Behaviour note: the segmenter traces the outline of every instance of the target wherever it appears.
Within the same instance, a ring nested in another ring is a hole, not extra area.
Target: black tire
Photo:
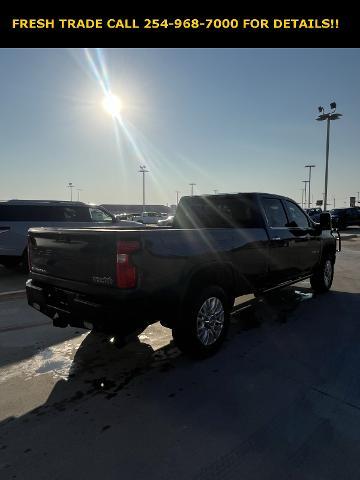
[[[334,257],[329,255],[324,256],[319,265],[314,272],[310,280],[311,285],[314,291],[318,293],[323,293],[328,291],[331,287],[333,281],[334,271]]]
[[[180,350],[196,358],[203,358],[212,355],[219,349],[225,338],[229,325],[229,319],[231,307],[231,300],[222,288],[217,286],[209,286],[200,291],[186,302],[181,316],[172,330],[174,341]]]

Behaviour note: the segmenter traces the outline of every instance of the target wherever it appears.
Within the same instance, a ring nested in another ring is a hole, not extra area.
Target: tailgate
[[[116,252],[117,238],[130,235],[130,239],[134,237],[134,233],[127,231],[120,232],[115,230],[95,229],[56,229],[47,228],[43,229],[29,229],[29,257],[31,271],[42,275],[94,285],[111,286],[116,286]]]

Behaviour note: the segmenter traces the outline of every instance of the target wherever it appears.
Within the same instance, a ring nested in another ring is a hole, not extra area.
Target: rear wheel
[[[332,256],[328,255],[323,258],[318,267],[310,279],[311,286],[315,292],[322,293],[328,291],[331,287],[333,281],[334,271],[334,260]]]
[[[222,288],[217,286],[211,286],[206,288],[197,295],[192,297],[186,304],[183,314],[173,329],[173,338],[178,347],[184,352],[199,358],[208,356],[216,352],[220,347],[225,338],[229,323],[229,315],[231,307],[231,300]]]

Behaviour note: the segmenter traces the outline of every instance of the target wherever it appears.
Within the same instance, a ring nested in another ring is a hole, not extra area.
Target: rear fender
[[[190,273],[185,284],[186,286],[183,293],[182,302],[183,305],[195,294],[206,287],[212,285],[217,285],[224,289],[224,290],[230,298],[235,297],[236,293],[234,288],[235,282],[235,273],[233,267],[229,264],[224,263],[220,265],[215,263],[211,263],[200,267]]]

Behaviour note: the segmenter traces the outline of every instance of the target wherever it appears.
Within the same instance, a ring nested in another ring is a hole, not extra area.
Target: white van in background
[[[113,224],[116,228],[123,227],[132,228],[141,227],[141,224],[134,222],[117,220],[114,215],[110,213],[102,207],[81,202],[76,202],[40,200],[12,200],[8,201],[0,201],[0,264],[10,268],[22,263],[27,267],[27,233],[29,228],[34,227],[60,227],[65,226],[77,228],[82,227],[96,227]]]

